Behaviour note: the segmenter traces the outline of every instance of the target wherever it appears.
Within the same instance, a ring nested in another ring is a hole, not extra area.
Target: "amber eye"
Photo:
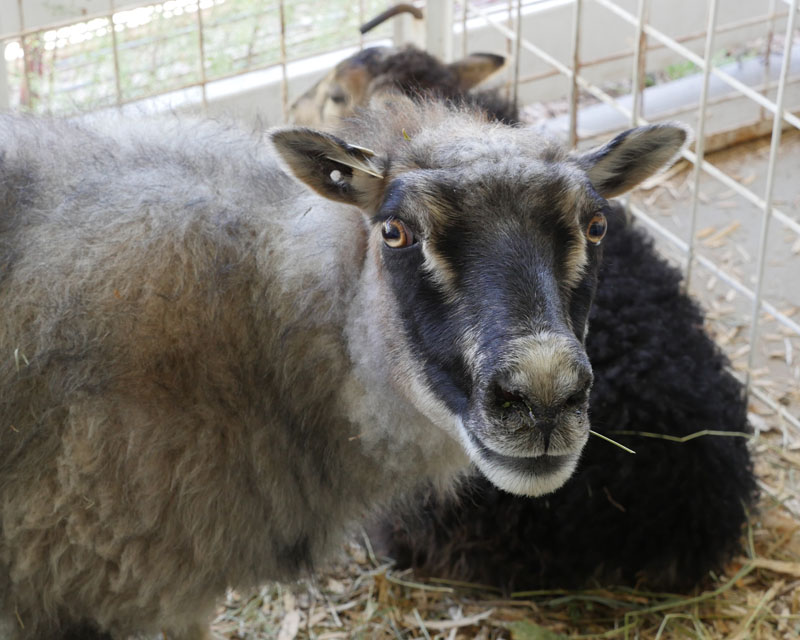
[[[343,105],[347,103],[347,95],[341,91],[333,92],[328,96],[332,102],[338,105]]]
[[[414,242],[414,237],[411,231],[400,219],[390,218],[383,223],[381,231],[384,242],[389,248],[401,248],[411,246]]]
[[[596,213],[591,219],[586,229],[586,236],[589,241],[594,244],[599,244],[604,237],[607,230],[607,224],[606,217],[601,213]]]

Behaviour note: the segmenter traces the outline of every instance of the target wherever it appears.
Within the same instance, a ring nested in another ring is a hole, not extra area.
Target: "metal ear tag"
[[[329,156],[324,156],[328,159],[334,162],[365,173],[372,176],[382,179],[385,177],[371,168],[367,162],[358,160],[359,159],[351,157],[349,158],[345,158]]]

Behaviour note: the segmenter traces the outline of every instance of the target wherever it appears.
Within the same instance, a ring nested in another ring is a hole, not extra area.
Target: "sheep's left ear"
[[[474,87],[502,68],[505,64],[506,58],[500,55],[485,53],[474,53],[462,59],[449,64],[448,66],[456,75],[458,79],[459,87],[463,92]]]
[[[661,124],[641,127],[625,131],[606,144],[583,154],[572,156],[587,174],[593,186],[602,197],[609,198],[624,193],[676,160],[679,153],[691,138],[689,129],[680,124]]]
[[[320,194],[330,199],[367,208],[378,202],[383,192],[385,182],[383,171],[385,160],[368,149],[350,144],[333,135],[305,128],[289,127],[276,130],[271,133],[271,139],[276,150],[294,176]]]

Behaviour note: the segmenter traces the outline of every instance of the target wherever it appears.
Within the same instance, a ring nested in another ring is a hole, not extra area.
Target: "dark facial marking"
[[[426,377],[431,387],[439,398],[445,403],[450,411],[459,414],[466,409],[469,384],[468,373],[457,346],[459,342],[459,330],[453,307],[448,304],[423,267],[424,257],[419,243],[409,247],[398,249],[384,247],[382,253],[392,290],[397,299],[404,331],[408,341],[420,355]]]
[[[395,179],[389,183],[384,193],[383,200],[376,214],[371,220],[372,224],[378,224],[392,217],[401,217],[401,210],[402,204],[406,196],[407,188],[402,179]]]

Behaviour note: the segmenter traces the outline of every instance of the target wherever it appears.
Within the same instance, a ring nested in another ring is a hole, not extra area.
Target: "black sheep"
[[[590,438],[575,474],[559,491],[539,498],[521,498],[500,491],[482,478],[472,478],[455,499],[427,495],[387,513],[378,527],[380,547],[402,567],[413,567],[426,574],[498,586],[507,590],[558,587],[572,588],[592,584],[643,584],[656,589],[686,589],[702,580],[710,570],[719,569],[738,547],[742,528],[755,496],[755,483],[744,437],[702,436],[683,442],[614,433],[624,430],[683,437],[708,429],[747,433],[746,408],[741,385],[725,369],[726,359],[704,331],[702,311],[680,288],[680,273],[660,258],[645,233],[626,224],[621,208],[611,220],[604,244],[603,264],[590,322],[587,347],[595,378],[590,400],[592,428],[636,450],[635,456],[597,438]]]

